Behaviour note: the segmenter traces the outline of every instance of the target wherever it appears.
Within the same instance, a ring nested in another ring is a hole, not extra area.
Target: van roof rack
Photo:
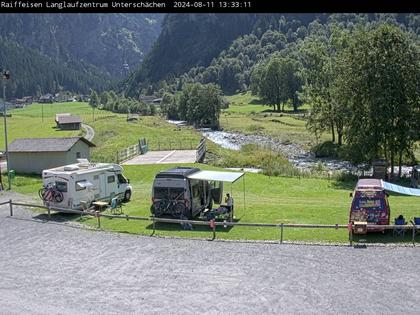
[[[197,172],[201,170],[199,168],[185,167],[176,167],[171,169],[170,169],[163,171],[162,171],[156,175],[156,178],[169,177],[175,177],[182,178]]]

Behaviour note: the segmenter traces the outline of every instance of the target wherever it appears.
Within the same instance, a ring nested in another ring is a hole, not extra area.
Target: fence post
[[[102,228],[101,227],[100,220],[100,215],[99,211],[95,211],[95,216],[97,217],[98,225],[98,229]]]
[[[51,212],[50,207],[51,206],[47,205],[48,219],[49,220],[51,220]]]
[[[116,163],[119,164],[119,153],[117,150],[116,154],[117,160],[116,158]]]
[[[153,231],[151,235],[152,237],[155,233],[156,225],[155,216],[153,213],[152,218]]]
[[[280,228],[281,228],[280,243],[281,245],[283,242],[283,235],[284,225],[285,224],[281,223]]]
[[[348,226],[349,232],[349,238],[350,246],[353,246],[353,224],[351,223],[350,222]]]
[[[172,149],[172,142],[170,140],[169,145],[171,151]]]
[[[213,219],[211,220],[210,221],[210,227],[211,227],[213,232],[213,236],[211,240],[213,241],[216,237],[216,227],[215,220]]]
[[[412,241],[414,247],[415,245],[415,238],[416,230],[416,226],[414,222],[412,222],[413,226],[412,235]]]
[[[10,216],[13,216],[13,204],[11,199],[9,199],[10,214]]]

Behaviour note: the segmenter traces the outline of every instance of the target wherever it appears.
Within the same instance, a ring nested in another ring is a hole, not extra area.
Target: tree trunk
[[[390,179],[392,182],[394,178],[394,162],[395,164],[394,158],[394,154],[392,150],[390,153],[391,164],[391,168]]]
[[[399,164],[398,177],[401,178],[402,172],[402,163],[403,149],[401,149],[399,153]]]
[[[342,146],[342,144],[343,132],[341,131],[337,131],[338,139],[338,146]]]
[[[293,96],[293,108],[294,112],[297,112],[297,105],[296,96]]]
[[[331,122],[331,128],[332,138],[332,142],[335,143],[335,133],[334,124],[335,123]]]

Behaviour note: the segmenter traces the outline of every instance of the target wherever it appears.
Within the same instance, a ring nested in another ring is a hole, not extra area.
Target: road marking
[[[177,151],[175,150],[171,152],[164,157],[155,163],[160,163],[172,155]]]

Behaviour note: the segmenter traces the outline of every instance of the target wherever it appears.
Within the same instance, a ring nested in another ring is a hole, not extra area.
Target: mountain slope
[[[133,68],[138,65],[149,50],[160,32],[160,24],[163,17],[161,14],[0,14],[0,36],[17,43],[24,47],[32,48],[60,63],[75,65],[80,62],[92,64],[106,74],[119,77],[126,76],[124,63]]]
[[[179,75],[196,66],[208,66],[213,58],[217,57],[220,52],[228,47],[237,38],[242,35],[253,33],[260,35],[273,25],[277,27],[282,16],[286,15],[290,20],[298,19],[307,23],[318,17],[322,19],[326,17],[322,14],[276,14],[167,14],[162,24],[162,30],[154,46],[137,71],[124,83],[126,91],[131,95],[137,95],[140,89],[152,83]]]
[[[28,95],[32,95],[57,92],[62,89],[84,93],[88,93],[90,89],[101,90],[110,86],[111,81],[94,67],[87,64],[80,63],[75,67],[70,62],[66,65],[55,61],[33,49],[23,47],[15,42],[4,39],[0,37],[0,65],[4,65],[11,73],[11,78],[7,83],[7,98],[22,97]],[[74,68],[80,68],[84,68],[77,70]]]

